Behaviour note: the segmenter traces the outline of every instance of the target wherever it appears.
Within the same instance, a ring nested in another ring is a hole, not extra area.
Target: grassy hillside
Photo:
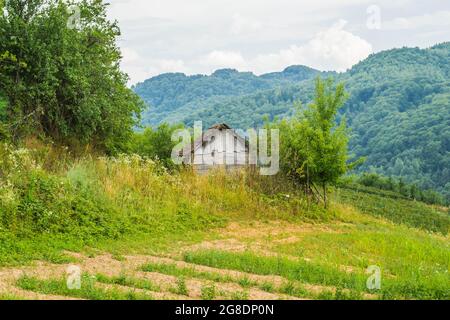
[[[400,177],[425,189],[437,189],[450,200],[450,114],[447,109],[450,104],[450,68],[448,62],[450,54],[450,47],[448,42],[428,49],[410,48],[395,49],[374,54],[344,73],[338,74],[321,74],[322,78],[332,75],[339,81],[344,81],[351,96],[341,113],[341,117],[345,117],[351,130],[350,148],[356,157],[367,156],[367,161],[359,168],[360,172],[371,171],[390,176]],[[310,72],[301,82],[294,78],[284,77],[287,81],[265,90],[263,86],[256,88],[240,82],[242,74],[234,73],[227,81],[246,89],[240,93],[236,90],[220,97],[189,92],[188,99],[184,101],[185,93],[170,85],[170,90],[151,79],[145,85],[138,85],[135,91],[151,104],[149,109],[164,116],[160,117],[150,111],[144,118],[147,124],[155,121],[182,122],[190,125],[197,120],[202,120],[206,126],[218,122],[225,122],[236,128],[247,128],[261,125],[266,115],[270,118],[290,116],[294,110],[294,102],[300,101],[306,104],[311,100],[314,90],[313,77],[319,73]],[[172,102],[170,107],[156,103],[152,97],[152,91],[163,91],[168,93],[164,98]],[[211,84],[216,83],[209,77],[203,77],[202,82]],[[198,88],[201,92],[208,86],[204,85]]]
[[[123,156],[115,158],[87,158],[75,160],[62,150],[40,146],[30,149],[2,149],[0,168],[2,183],[0,189],[0,265],[15,267],[3,269],[3,277],[8,277],[10,271],[36,260],[51,262],[28,268],[24,277],[11,272],[9,292],[0,292],[2,298],[43,298],[51,296],[96,299],[131,299],[178,298],[211,299],[305,298],[322,299],[371,299],[394,298],[449,299],[448,273],[450,217],[447,210],[408,200],[394,199],[395,195],[365,188],[359,190],[343,189],[335,190],[331,207],[327,210],[308,202],[294,188],[274,194],[269,182],[248,174],[226,175],[219,171],[209,176],[197,176],[187,171],[170,173],[157,163],[135,156]],[[68,263],[82,265],[84,286],[79,290],[68,290],[63,279]],[[367,279],[366,268],[371,265],[379,266],[383,271],[382,290],[368,290],[365,285]]]
[[[444,208],[434,207],[421,202],[408,200],[396,193],[383,191],[373,188],[360,186],[356,187],[343,187],[335,191],[336,202],[350,203],[362,212],[378,217],[384,218],[399,224],[403,224],[412,227],[439,233],[446,235],[450,227],[449,212],[448,208]]]

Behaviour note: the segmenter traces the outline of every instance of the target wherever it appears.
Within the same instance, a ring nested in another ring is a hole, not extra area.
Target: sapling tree
[[[304,113],[309,159],[309,172],[312,182],[321,186],[325,205],[327,204],[327,184],[336,182],[339,177],[346,173],[348,167],[347,163],[348,157],[348,137],[345,120],[341,120],[340,123],[336,123],[336,116],[338,111],[343,105],[347,99],[347,95],[343,84],[338,84],[334,90],[334,83],[332,79],[322,81],[319,77],[316,81],[315,98]]]
[[[348,134],[345,119],[337,122],[336,118],[338,111],[346,101],[347,95],[343,84],[335,85],[332,79],[323,80],[317,77],[315,87],[315,95],[313,101],[305,108],[297,106],[298,111],[293,118],[278,123],[281,133],[281,145],[280,152],[282,170],[288,175],[304,186],[308,193],[320,185],[322,199],[326,206],[328,201],[327,192],[327,185],[335,182],[352,167],[358,163],[348,163],[349,158],[348,151]]]

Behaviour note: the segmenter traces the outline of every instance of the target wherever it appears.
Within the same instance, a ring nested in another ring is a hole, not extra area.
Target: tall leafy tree
[[[30,132],[39,132],[50,137],[56,142],[90,144],[111,152],[115,152],[121,149],[129,138],[142,110],[142,102],[126,85],[128,78],[119,68],[121,56],[115,40],[121,34],[116,22],[108,20],[106,16],[106,4],[99,0],[64,1],[60,0],[6,0],[0,18],[0,89],[8,99],[7,112],[11,130],[15,138]]]
[[[316,185],[320,186],[323,200],[327,205],[327,184],[336,182],[339,177],[346,173],[348,169],[357,163],[349,164],[348,147],[348,135],[345,120],[337,122],[336,118],[338,111],[348,98],[342,83],[335,86],[332,79],[323,80],[316,78],[314,101],[303,110],[300,106],[295,116],[290,119],[284,120],[279,123],[281,135],[280,160],[282,169],[288,176],[293,177],[296,181],[305,186],[307,191],[318,189]]]
[[[312,161],[307,163],[312,181],[322,186],[324,202],[327,203],[327,197],[326,188],[327,184],[336,182],[339,177],[346,173],[348,167],[347,163],[348,157],[348,138],[345,119],[336,124],[336,116],[338,111],[345,103],[347,96],[343,83],[338,84],[334,90],[334,80],[328,79],[323,81],[318,77],[316,83],[314,100],[309,107],[304,113],[306,125],[308,152]]]

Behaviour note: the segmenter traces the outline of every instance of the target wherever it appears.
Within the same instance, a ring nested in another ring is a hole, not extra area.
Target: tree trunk
[[[323,195],[325,210],[327,207],[327,197],[326,188],[326,184],[324,181],[323,186]]]

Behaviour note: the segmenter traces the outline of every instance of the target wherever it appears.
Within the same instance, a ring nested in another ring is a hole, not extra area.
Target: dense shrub
[[[129,152],[137,154],[143,157],[160,160],[167,168],[172,168],[174,164],[171,159],[172,150],[177,142],[173,142],[171,138],[174,131],[183,127],[183,125],[170,125],[166,123],[162,123],[157,128],[147,127],[144,131],[135,133],[129,144]]]
[[[21,172],[19,176],[12,176],[8,184],[3,184],[0,190],[0,226],[19,237],[28,237],[34,234],[70,234],[85,240],[103,237],[115,239],[129,229],[129,224],[114,206],[99,192],[92,188],[72,183],[69,179],[50,174],[40,169],[34,169],[30,171]]]

